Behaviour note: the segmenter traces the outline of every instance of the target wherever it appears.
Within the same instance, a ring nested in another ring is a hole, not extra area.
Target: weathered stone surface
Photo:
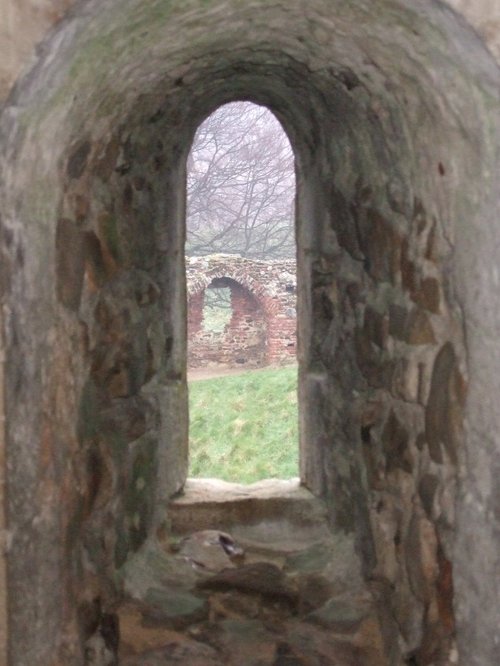
[[[411,520],[405,544],[408,578],[414,595],[424,603],[429,603],[433,597],[438,573],[437,548],[438,547],[435,529],[429,519],[422,515],[420,511],[416,511]]]
[[[389,326],[389,334],[400,340],[405,340],[407,315],[408,315],[406,308],[392,303],[389,310],[390,315]]]
[[[412,292],[411,296],[415,303],[430,312],[438,314],[440,311],[440,289],[438,279],[431,277],[426,277],[421,280],[416,288]]]
[[[409,344],[413,345],[434,344],[436,341],[430,320],[426,313],[417,308],[413,308],[409,311],[405,308],[394,304],[390,309],[390,316],[389,333],[396,338]]]
[[[367,337],[377,346],[382,349],[385,348],[388,335],[388,322],[386,317],[381,313],[370,307],[367,307],[364,316],[364,330]]]
[[[361,249],[365,256],[366,267],[369,274],[375,279],[394,282],[399,271],[401,248],[401,236],[388,219],[375,209],[368,209],[366,213],[366,227],[360,235],[361,241]]]
[[[238,532],[233,530],[235,526],[243,524],[259,524],[251,538],[264,543],[267,547],[286,548],[287,542],[292,542],[292,548],[295,548],[294,531],[299,526],[307,525],[320,539],[325,537],[325,525],[326,505],[300,484],[296,479],[288,480],[268,479],[249,485],[228,482],[215,479],[189,479],[184,486],[183,493],[172,500],[170,504],[170,515],[173,531],[179,535],[212,528],[229,529],[234,536],[238,537]]]
[[[56,23],[61,20],[68,8],[73,4],[73,0],[42,0],[36,3],[29,0],[18,2],[11,0],[3,0],[0,4],[0,11],[4,17],[0,29],[0,104],[2,103],[19,75],[33,56],[34,51],[36,46],[52,27]]]
[[[150,622],[160,623],[177,629],[184,628],[194,622],[204,620],[208,614],[208,609],[206,601],[183,589],[176,589],[172,586],[167,590],[162,590],[158,588],[150,588],[146,593],[144,597],[144,602],[148,608],[146,619]]]
[[[125,590],[136,599],[122,603],[117,610],[121,636],[120,663],[138,664],[143,657],[146,663],[163,663],[161,659],[183,664],[205,658],[209,665],[216,658],[232,666],[251,666],[322,663],[343,665],[357,662],[361,666],[377,663],[381,648],[376,607],[364,584],[351,539],[337,534],[319,543],[304,527],[296,528],[296,552],[286,558],[277,556],[274,546],[250,545],[248,555],[253,564],[223,570],[216,574],[192,564],[193,547],[198,552],[206,541],[211,548],[219,543],[220,533],[213,530],[191,535],[172,543],[167,552],[151,545],[145,547],[124,566]],[[204,595],[208,606],[208,616],[171,614],[174,606],[179,610],[179,593],[186,594]],[[243,525],[239,527],[245,535],[252,534],[253,527]],[[298,625],[298,616],[305,620]],[[140,592],[147,587],[147,595]]]
[[[430,518],[433,514],[434,501],[439,484],[439,480],[435,475],[429,474],[424,474],[420,480],[418,488],[421,501],[424,509]]]
[[[244,565],[236,569],[227,569],[205,580],[197,582],[199,589],[224,590],[236,589],[243,592],[258,593],[277,601],[285,601],[293,604],[297,604],[298,594],[296,588],[282,571],[274,564],[263,562]]]
[[[85,170],[88,158],[92,148],[92,146],[89,140],[85,140],[74,147],[67,161],[66,172],[70,179],[77,179],[81,177]]]
[[[392,584],[396,582],[398,575],[399,568],[398,555],[398,546],[397,542],[400,529],[401,513],[397,500],[391,493],[378,493],[377,501],[370,513],[373,537],[377,562],[374,574],[379,580],[387,581]]]
[[[127,602],[119,607],[118,614],[121,637],[120,646],[120,658],[122,659],[128,655],[138,655],[145,656],[149,651],[153,651],[175,641],[181,642],[185,640],[184,635],[157,622],[148,621],[147,614],[148,607],[144,603],[134,602]]]
[[[436,341],[430,321],[426,314],[420,310],[416,309],[411,311],[407,321],[405,341],[409,344],[413,345],[434,344]]]
[[[113,400],[111,404],[108,408],[102,409],[99,419],[100,428],[106,432],[121,433],[126,441],[133,441],[138,439],[147,432],[147,416],[151,406],[137,396],[127,400]]]
[[[195,641],[189,641],[184,639],[178,642],[171,641],[166,645],[159,649],[143,652],[137,656],[128,656],[121,660],[120,664],[123,666],[163,666],[166,664],[179,664],[179,666],[220,666],[221,660],[221,655],[215,650],[209,646]]]
[[[324,605],[335,593],[335,587],[330,580],[321,573],[312,573],[298,576],[298,596],[299,612],[302,614],[312,611]]]
[[[194,566],[210,572],[218,572],[226,568],[230,568],[235,566],[233,562],[242,560],[244,557],[244,552],[243,548],[239,546],[229,534],[213,530],[206,530],[201,532],[197,532],[185,538],[178,546],[178,555],[188,561]]]
[[[391,411],[382,434],[382,440],[386,454],[386,468],[387,472],[399,468],[411,474],[413,467],[413,460],[409,445],[409,433],[400,421],[394,411]]]
[[[363,581],[360,558],[356,551],[352,536],[340,533],[322,539],[311,545],[306,544],[301,548],[295,548],[295,552],[288,555],[285,562],[285,570],[297,583],[301,595],[301,599],[307,607],[307,598],[308,590],[318,588],[324,592],[328,586],[332,595],[340,595],[348,590],[355,591],[363,587]]]
[[[319,608],[306,616],[306,621],[317,624],[334,632],[341,633],[353,633],[358,630],[362,622],[370,613],[371,607],[357,603],[350,600],[332,598]]]
[[[262,616],[263,612],[263,606],[261,601],[258,596],[242,594],[237,590],[217,592],[211,593],[209,597],[209,621],[213,623],[221,620],[228,619],[236,620],[243,619],[256,619]]]
[[[56,237],[56,254],[57,288],[60,301],[67,307],[73,311],[79,308],[83,283],[84,269],[83,235],[74,223],[66,219],[60,219],[57,226]]]
[[[336,234],[339,245],[342,247],[354,257],[361,260],[363,257],[359,247],[359,243],[358,232],[356,222],[356,206],[349,203],[342,191],[332,186],[331,197],[331,208],[334,212],[334,216],[332,220],[332,226]]]
[[[116,656],[107,647],[103,638],[99,635],[95,635],[85,643],[85,662],[86,666],[117,666]]]
[[[401,262],[401,279],[403,288],[412,294],[416,287],[418,279],[418,269],[416,263],[409,257],[410,250],[410,246],[408,238],[405,238],[402,243]]]
[[[182,628],[196,621],[202,620],[208,616],[208,606],[206,600],[195,592],[197,573],[190,561],[180,555],[168,555],[155,544],[148,544],[126,563],[122,574],[125,580],[125,592],[133,599],[141,603],[143,607],[143,617],[150,622],[162,624],[168,628]]]
[[[438,463],[443,463],[443,446],[452,463],[457,462],[459,448],[462,441],[463,406],[465,397],[465,388],[464,381],[458,368],[455,352],[451,343],[446,343],[441,349],[435,360],[432,376],[431,388],[426,409],[426,439],[432,459]]]
[[[379,627],[371,621],[367,621],[354,636],[337,635],[323,631],[313,625],[302,624],[302,625],[295,624],[291,629],[288,640],[292,655],[299,659],[299,663],[318,663],[330,666],[387,666],[387,658],[383,648]]]
[[[439,573],[437,583],[437,602],[439,617],[439,622],[441,630],[446,636],[454,636],[456,629],[456,623],[453,605],[454,601],[454,590],[453,567],[452,563],[446,557],[440,545],[438,548],[438,557]]]
[[[476,34],[439,3],[378,2],[269,4],[263,1],[211,3],[104,2],[91,1],[79,4],[36,54],[36,68],[19,86],[1,115],[2,313],[7,357],[5,385],[10,618],[12,662],[79,664],[82,659],[75,607],[97,569],[96,595],[113,596],[116,570],[165,517],[166,499],[184,484],[187,437],[184,377],[183,190],[185,157],[194,131],[203,116],[226,101],[245,96],[275,109],[295,145],[298,175],[299,325],[304,476],[327,501],[332,524],[367,541],[366,516],[371,499],[357,443],[361,425],[356,419],[375,392],[383,394],[383,416],[394,410],[410,438],[422,429],[421,404],[427,402],[426,432],[433,459],[443,466],[437,495],[452,497],[456,474],[442,448],[458,449],[461,432],[453,398],[444,407],[438,391],[446,372],[436,364],[430,393],[402,409],[392,391],[395,367],[402,359],[420,363],[419,352],[389,340],[384,351],[369,339],[356,340],[367,303],[381,311],[416,298],[430,313],[437,347],[452,343],[459,367],[463,369],[465,329],[471,382],[467,411],[466,467],[459,478],[457,545],[453,552],[461,648],[468,666],[498,662],[497,624],[498,574],[495,514],[489,511],[496,480],[491,463],[496,454],[499,314],[496,179],[498,171],[498,70]],[[78,438],[81,398],[91,374],[107,410],[111,401],[146,396],[153,407],[139,445],[128,446],[135,427],[124,427],[116,441],[90,418],[95,435]],[[58,219],[66,219],[84,233],[86,266],[80,302],[75,278],[66,305],[58,297],[54,244]],[[392,448],[392,470],[378,482],[403,502],[398,545],[403,553],[410,512],[404,472]],[[32,39],[33,15],[24,0],[10,3],[0,30],[8,30],[8,63],[13,52],[12,25],[24,25],[19,42]],[[128,273],[131,278],[110,300],[125,306],[120,324],[98,322],[94,307],[107,287]],[[497,8],[476,0],[464,9],[491,45],[495,44]],[[140,270],[155,287],[157,307],[136,296]],[[428,469],[428,452],[422,446],[411,466],[415,491],[421,469]],[[335,221],[335,206],[345,201],[354,222],[352,230]],[[41,14],[57,5],[45,0],[36,6],[38,26],[53,22]],[[382,416],[372,427],[372,442],[378,447],[384,427]],[[321,296],[312,285],[318,265],[322,266]],[[394,579],[396,595],[406,588],[404,575]],[[87,328],[88,346],[80,343],[82,320]],[[370,569],[369,547],[362,547],[365,566]],[[416,600],[411,593],[405,601],[411,612]],[[435,241],[429,242],[431,224],[436,224]],[[412,214],[411,200],[423,202]],[[383,470],[387,451],[379,451]],[[152,493],[139,492],[143,481]]]
[[[396,364],[396,366],[393,378],[393,395],[406,401],[411,402],[415,402],[419,401],[420,394],[422,387],[422,383],[421,368],[413,360],[403,359]]]
[[[213,640],[222,652],[227,655],[229,663],[245,666],[258,666],[262,664],[272,664],[276,650],[276,636],[266,630],[262,622],[258,620],[245,619],[247,620],[225,620],[220,623],[219,631],[215,632]]]
[[[380,388],[386,386],[390,386],[394,372],[395,362],[391,359],[381,350],[377,346],[373,344],[364,327],[362,330],[356,330],[355,335],[356,363],[371,387]]]
[[[416,602],[406,580],[402,581],[400,580],[397,586],[395,594],[392,599],[392,611],[395,617],[404,641],[406,654],[412,654],[422,642],[425,610],[424,606],[420,601]]]

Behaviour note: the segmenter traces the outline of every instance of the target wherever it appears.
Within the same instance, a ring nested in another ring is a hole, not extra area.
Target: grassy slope
[[[249,483],[265,478],[290,478],[298,475],[297,367],[242,372],[242,374],[192,382],[189,387],[190,399],[190,477],[213,477],[233,481]]]

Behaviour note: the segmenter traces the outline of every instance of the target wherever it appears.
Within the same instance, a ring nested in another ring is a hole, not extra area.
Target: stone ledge
[[[253,526],[265,541],[271,533],[279,541],[279,535],[289,535],[295,526],[305,527],[322,534],[327,522],[327,512],[324,503],[301,485],[299,479],[282,480],[268,479],[249,485],[228,482],[216,479],[188,479],[181,494],[171,500],[168,511],[173,533],[184,534],[206,529],[233,530],[239,526]]]

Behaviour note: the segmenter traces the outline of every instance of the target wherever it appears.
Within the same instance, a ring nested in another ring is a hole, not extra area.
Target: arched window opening
[[[294,221],[295,181],[293,152],[280,123],[267,108],[244,102],[223,105],[204,121],[198,129],[188,158],[186,259],[188,298],[188,373],[190,400],[190,476],[219,478],[230,481],[248,483],[266,478],[290,478],[298,476],[298,415],[296,353],[296,251]]]

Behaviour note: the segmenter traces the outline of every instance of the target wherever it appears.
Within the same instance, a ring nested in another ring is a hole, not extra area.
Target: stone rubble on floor
[[[387,666],[384,632],[376,608],[376,600],[362,582],[358,560],[344,537],[336,535],[308,544],[299,532],[289,541],[285,551],[270,547],[266,553],[258,541],[236,542],[231,535],[214,530],[202,530],[177,541],[149,542],[126,565],[122,574],[127,600],[116,609],[120,628],[120,649],[117,662],[122,666],[157,666],[171,664],[187,666],[209,666],[222,663],[233,666]]]

